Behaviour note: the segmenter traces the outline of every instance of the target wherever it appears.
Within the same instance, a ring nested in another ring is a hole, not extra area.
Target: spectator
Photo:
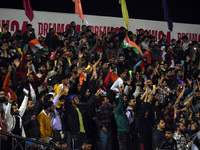
[[[60,94],[63,92],[64,88],[62,87],[61,86],[57,94],[53,100],[54,106],[54,108],[52,112],[51,113],[51,124],[53,132],[53,141],[60,141],[61,139],[61,134],[64,134],[60,132],[63,130],[62,129],[62,124],[61,119],[59,113],[56,109],[56,105],[57,106]],[[45,99],[45,102],[48,101],[52,100],[51,99],[51,98],[49,99]],[[68,94],[68,89],[65,89],[65,93]]]
[[[27,104],[26,110],[22,118],[24,128],[25,132],[27,138],[30,138],[34,140],[38,140],[39,142],[40,138],[40,134],[39,123],[38,123],[36,115],[34,115],[34,104],[32,100],[30,98],[28,101],[28,106]],[[33,145],[30,146],[33,147],[37,148],[37,144],[33,144]]]
[[[40,63],[38,67],[40,67],[38,69],[38,73],[36,74],[38,78],[41,78],[44,72],[45,73],[46,72],[46,68],[45,64],[41,63]],[[38,88],[38,92],[40,93],[42,91],[46,90],[47,85],[48,86],[46,82],[43,82],[42,85],[41,84]]]
[[[10,66],[9,65],[8,72],[4,81],[3,89],[5,90],[7,96],[8,95],[9,97],[9,92],[11,96],[14,101],[17,102],[17,97],[13,90],[10,88],[12,86],[9,84],[13,83],[9,81],[11,81],[11,72],[13,68],[14,67]]]
[[[186,35],[182,37],[183,42],[182,47],[183,51],[186,51],[189,47],[188,48],[189,44],[192,44],[192,42],[188,40],[188,36]]]
[[[147,87],[146,90],[144,94],[142,95],[141,99],[145,101],[142,102],[144,102],[142,106],[142,110],[140,115],[137,121],[139,137],[140,145],[140,149],[145,150],[151,150],[152,148],[152,118],[151,107],[150,103],[152,100],[152,96],[148,93],[150,93],[150,91]]]
[[[28,102],[28,106],[27,104],[26,110],[22,119],[23,119],[23,125],[25,130],[26,136],[26,137],[31,138],[39,139],[40,137],[39,125],[36,117],[34,114],[34,105],[33,101],[29,99]]]
[[[11,33],[7,30],[9,30],[9,28],[8,24],[3,24],[3,30],[0,34],[0,41],[1,45],[3,42],[7,42],[11,40]]]
[[[112,148],[112,138],[111,133],[112,130],[111,121],[112,107],[110,103],[109,104],[109,99],[106,97],[102,97],[101,100],[102,98],[101,102],[102,104],[98,110],[97,110],[95,119],[97,124],[98,129],[99,141],[100,142],[99,146],[101,150],[111,150]]]
[[[142,49],[148,50],[149,46],[149,42],[147,41],[149,41],[149,37],[148,36],[144,36],[143,38],[143,42],[141,43],[142,45]]]
[[[119,96],[119,103],[114,112],[114,114],[117,125],[118,136],[119,150],[128,150],[129,133],[130,131],[129,121],[127,117],[125,112],[122,107],[123,104],[122,89],[118,83],[118,90],[120,95]]]
[[[28,96],[26,95],[25,94],[24,99],[19,109],[18,108],[18,104],[16,104],[10,96],[8,99],[8,104],[6,108],[5,117],[5,118],[7,121],[7,131],[14,134],[19,135],[23,137],[27,137],[26,136],[22,122],[22,118],[25,112],[28,101]]]
[[[125,31],[127,30],[123,27],[120,27],[120,31],[116,34],[119,36],[119,41],[121,44],[124,39],[126,35]]]
[[[170,42],[167,41],[167,39],[166,39],[166,35],[164,34],[162,35],[162,37],[160,41],[163,41],[161,42],[161,46],[168,46],[169,45],[168,43]],[[163,42],[163,43],[162,42]]]
[[[151,47],[143,54],[145,55],[141,56],[146,58],[146,62],[147,64],[151,64],[152,63],[151,58],[151,54],[152,48]]]
[[[177,148],[176,140],[173,138],[174,134],[174,130],[173,127],[169,127],[165,128],[165,139],[164,137],[163,142],[162,140],[157,148],[159,150],[165,149],[176,150]]]
[[[42,77],[40,78],[37,77],[33,72],[30,66],[28,69],[28,70],[27,74],[24,79],[23,82],[24,80],[24,88],[25,88],[29,91],[29,95],[35,104],[38,94],[39,96],[38,89],[38,88],[44,81],[48,71],[44,72],[46,73],[43,73]],[[49,63],[48,66],[47,70],[50,68]]]
[[[51,51],[53,51],[57,46],[57,42],[56,44],[57,40],[57,35],[55,33],[55,29],[54,28],[50,28],[49,31],[49,33],[47,33],[44,43],[46,45],[47,45],[50,50]]]
[[[68,120],[68,121],[65,128],[67,131],[66,130],[67,136],[66,134],[68,148],[80,148],[84,139],[87,137],[86,134],[88,130],[87,125],[84,114],[88,107],[90,107],[91,104],[92,106],[94,102],[99,95],[100,94],[100,90],[98,90],[96,94],[90,97],[90,99],[89,99],[84,107],[78,107],[79,105],[79,98],[74,94],[69,96],[69,100],[65,100],[65,110],[66,110],[65,114],[65,118],[69,119]],[[75,139],[75,143],[73,143],[74,147],[72,147],[71,143],[74,142]]]
[[[191,142],[188,142],[185,137],[184,135],[184,131],[185,127],[184,123],[176,123],[176,131],[174,135],[174,139],[176,140],[177,145],[177,149],[180,150],[184,149],[188,150],[187,149],[189,150],[191,146]]]
[[[134,97],[130,97],[129,102],[128,100],[128,105],[126,109],[126,115],[129,121],[130,129],[130,138],[129,149],[136,150],[138,150],[139,147],[138,130],[136,125],[136,121],[138,116],[137,112],[138,114],[137,110],[138,111],[136,107],[136,101]]]
[[[28,30],[23,33],[23,37],[22,37],[25,44],[28,44],[28,42],[35,38],[36,38],[34,31],[33,27],[32,29],[32,24],[27,24],[26,27],[27,29]]]
[[[7,128],[6,124],[5,115],[3,108],[3,101],[4,103],[3,99],[0,99],[0,119],[1,117],[0,124],[0,131],[3,132],[7,132]],[[1,149],[5,148],[7,150],[8,148],[7,144],[8,138],[6,135],[1,135],[1,138],[4,139],[0,142],[2,142],[0,147]]]
[[[177,43],[176,39],[172,39],[171,42],[171,46],[173,49],[176,45],[176,41]]]
[[[36,103],[34,105],[34,115],[36,115],[36,118],[43,109],[44,99],[44,98],[47,94],[47,91],[43,91],[39,94],[38,98],[39,97],[37,102],[36,100]]]
[[[165,138],[164,132],[163,132],[165,128],[165,123],[163,119],[161,118],[157,118],[155,122],[156,122],[156,128],[153,132],[152,134],[153,150],[157,150],[156,149],[161,141]]]
[[[104,53],[105,57],[104,57],[106,61],[110,61],[108,60],[112,57],[111,56],[115,58],[117,58],[116,55],[116,50],[115,50],[113,41],[110,41],[109,44],[108,48],[104,50]]]
[[[68,38],[75,40],[77,40],[78,36],[79,35],[77,30],[76,29],[76,24],[73,20],[70,24],[70,28],[68,29],[67,29],[66,33]]]
[[[126,76],[126,74],[125,70],[122,70],[118,73],[119,77],[118,78],[114,83],[111,88],[111,90],[118,92],[116,94],[117,99],[119,97],[120,93],[118,89],[118,87],[122,87],[124,90],[124,84],[123,83]]]
[[[39,121],[40,130],[41,140],[42,138],[43,142],[48,143],[50,142],[53,136],[53,133],[51,125],[51,113],[54,109],[54,106],[52,101],[48,101],[44,103],[44,108],[37,117],[38,123]]]

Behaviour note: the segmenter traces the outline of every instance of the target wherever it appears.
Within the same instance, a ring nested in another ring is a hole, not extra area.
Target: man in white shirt
[[[142,44],[142,48],[146,50],[150,49],[149,48],[149,41],[148,43],[149,39],[148,36],[144,36],[143,41],[141,44]]]
[[[188,45],[191,44],[192,44],[192,42],[188,40],[188,39],[187,35],[186,35],[182,37],[183,43],[182,48],[184,51],[188,49],[189,48]]]
[[[123,80],[125,79],[126,75],[126,71],[124,70],[120,70],[122,71],[118,72],[119,77],[118,78],[114,83],[111,88],[111,90],[118,92],[116,94],[116,98],[118,98],[120,94],[119,89],[118,91],[118,87],[122,87],[122,89],[124,89],[122,85],[123,85]]]

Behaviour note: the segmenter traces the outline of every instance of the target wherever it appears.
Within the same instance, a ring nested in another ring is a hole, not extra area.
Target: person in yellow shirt
[[[52,101],[46,101],[48,102],[44,103],[44,108],[40,113],[37,118],[38,122],[39,122],[40,130],[41,137],[43,141],[43,142],[48,143],[49,143],[52,137],[53,137],[53,133],[51,125],[51,113],[54,109],[54,105]]]
[[[59,83],[54,86],[54,97],[58,94],[60,87],[64,87],[65,86],[69,88],[70,86],[70,75],[65,75],[67,76],[63,76],[61,77],[61,81],[60,85]],[[61,104],[59,99],[57,106],[56,107],[56,108],[60,108]],[[63,91],[60,95],[60,96],[63,95],[67,95],[65,91]]]

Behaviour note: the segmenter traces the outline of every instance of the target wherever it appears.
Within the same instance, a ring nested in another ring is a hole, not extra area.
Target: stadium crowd
[[[181,39],[166,41],[166,35],[163,34],[161,39],[157,42],[154,36],[149,35],[148,31],[141,29],[137,35],[121,26],[120,30],[117,34],[114,27],[106,34],[102,32],[99,38],[93,33],[90,26],[82,25],[82,29],[79,33],[76,29],[76,23],[72,21],[69,29],[62,33],[56,33],[52,27],[46,37],[40,36],[36,39],[34,29],[31,24],[27,24],[27,31],[23,33],[19,30],[13,36],[9,31],[8,24],[4,24],[2,32],[0,34],[0,79],[0,131],[9,133],[55,145],[68,149],[94,150],[179,150],[200,149],[200,133],[199,131],[200,121],[200,46],[197,41],[189,41],[188,37],[184,35]],[[125,39],[126,35],[141,48],[143,55],[136,53],[131,47],[123,48],[121,45]],[[6,150],[11,150],[11,137],[3,135],[1,137],[1,147]],[[28,142],[27,146],[29,150],[40,149],[45,149],[45,147],[34,143]],[[15,139],[16,149],[19,150],[24,147],[23,141],[19,139]]]

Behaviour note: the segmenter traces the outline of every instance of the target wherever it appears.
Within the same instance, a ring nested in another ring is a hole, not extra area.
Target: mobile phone
[[[24,88],[23,91],[24,92],[25,92],[28,96],[29,92],[28,90]]]
[[[10,98],[11,96],[10,92],[9,91],[8,93],[7,93]]]
[[[25,51],[29,50],[28,49],[28,44],[25,44]]]

